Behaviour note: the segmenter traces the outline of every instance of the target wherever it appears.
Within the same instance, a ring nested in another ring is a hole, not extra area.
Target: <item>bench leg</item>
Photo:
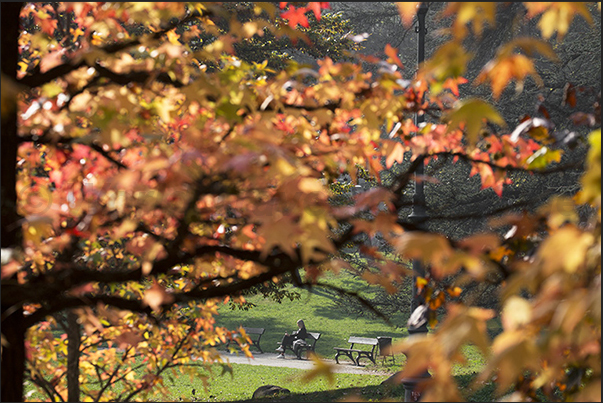
[[[344,351],[338,351],[335,357],[337,365],[338,363],[339,365],[338,358],[340,355],[344,355],[351,359],[354,364],[358,366],[356,358],[355,360],[352,353]]]
[[[359,367],[360,365],[360,359],[363,358],[367,358],[373,362],[373,364],[377,364],[376,363],[373,357],[371,356],[359,353],[356,359],[356,362]]]

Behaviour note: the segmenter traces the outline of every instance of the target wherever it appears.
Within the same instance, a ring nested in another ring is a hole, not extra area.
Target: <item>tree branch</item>
[[[68,146],[74,143],[80,144],[89,147],[100,154],[120,169],[127,169],[127,166],[113,157],[99,145],[94,143],[80,143],[81,139],[76,137],[58,138],[50,138],[49,136],[50,130],[47,130],[40,136],[27,135],[18,137],[19,142],[33,142],[38,144],[42,144],[55,146],[63,145]]]
[[[43,73],[40,72],[40,67],[39,63],[31,73],[19,80],[20,83],[31,88],[38,87],[50,82],[80,68],[88,65],[84,59],[74,64],[70,61],[64,64],[55,67]],[[202,16],[196,10],[181,19],[169,24],[165,28],[150,35],[150,40],[157,40],[170,31],[179,26]],[[119,43],[109,44],[99,48],[103,52],[110,55],[141,44],[141,39],[137,38],[129,41]],[[203,16],[212,16],[213,14],[210,10]],[[98,64],[92,67],[98,68]]]

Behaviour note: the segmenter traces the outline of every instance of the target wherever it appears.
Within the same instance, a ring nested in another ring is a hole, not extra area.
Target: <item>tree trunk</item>
[[[18,145],[17,132],[17,108],[10,108],[9,112],[5,112],[2,117],[1,128],[1,205],[2,223],[0,227],[1,235],[0,242],[3,254],[8,253],[21,248],[21,233],[16,206],[17,197],[16,192],[16,166]],[[2,314],[1,325],[3,339],[1,367],[1,401],[6,402],[11,402],[23,401],[23,387],[25,364],[25,330],[22,306],[9,306],[2,300],[1,310]],[[19,14],[23,3],[11,3],[3,2],[0,9],[1,27],[1,70],[3,75],[10,79],[16,80],[17,64],[18,58]],[[4,281],[15,281],[15,277],[1,280]]]
[[[78,316],[72,311],[67,312],[67,339],[68,343],[67,366],[68,399],[69,402],[80,402],[79,374],[80,374],[79,368],[80,348],[81,332],[80,325],[78,322]]]

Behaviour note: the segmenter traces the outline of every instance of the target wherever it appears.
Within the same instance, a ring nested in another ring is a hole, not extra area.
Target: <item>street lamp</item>
[[[414,259],[412,263],[413,276],[411,308],[411,316],[408,322],[408,329],[409,335],[424,334],[428,332],[426,316],[427,312],[419,295],[417,287],[417,277],[425,277],[425,270],[420,260]],[[424,184],[422,176],[424,175],[424,161],[422,161],[417,168],[414,175],[414,186],[415,192],[413,196],[412,211],[408,218],[420,229],[427,217],[425,206]],[[425,24],[425,19],[428,8],[428,4],[422,1],[417,12],[417,22],[416,31],[418,34],[418,54],[417,67],[424,61],[424,50],[426,29]],[[421,397],[421,393],[415,390],[417,383],[426,378],[431,377],[427,371],[417,377],[401,379],[401,383],[405,386],[405,401],[419,401]],[[415,118],[415,124],[418,128],[424,121],[424,115],[416,113]]]
[[[424,174],[424,162],[421,162],[417,168],[414,175],[414,191],[412,207],[412,211],[408,218],[420,229],[427,217],[425,206],[424,181],[421,179]],[[419,66],[424,60],[424,55],[425,35],[426,31],[425,24],[425,19],[428,8],[427,4],[422,2],[418,9],[417,16],[418,24],[416,28],[418,35],[418,56],[417,65]],[[416,283],[417,277],[425,277],[425,271],[420,260],[414,259],[412,263],[413,273],[413,278],[411,308],[411,313],[414,313],[423,304],[419,297]],[[426,323],[416,325],[410,324],[409,329],[409,334],[422,333],[427,333],[427,327]],[[415,113],[415,124],[418,128],[424,121],[424,114]]]

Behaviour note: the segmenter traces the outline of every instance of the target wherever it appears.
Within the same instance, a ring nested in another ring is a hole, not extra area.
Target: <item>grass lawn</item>
[[[279,397],[278,401],[327,402],[341,399],[374,401],[384,399],[404,401],[404,392],[401,386],[391,389],[379,384],[389,376],[380,375],[333,374],[334,383],[330,383],[325,377],[316,377],[309,383],[302,381],[307,371],[290,368],[237,364],[232,364],[233,372],[220,375],[220,369],[211,374],[200,368],[198,377],[176,376],[165,377],[164,384],[171,394],[163,397],[162,401],[211,401],[230,402],[250,400],[253,393],[259,386],[271,384],[289,389],[292,395]],[[248,310],[231,310],[228,305],[222,306],[216,319],[218,325],[233,329],[239,326],[258,327],[267,329],[259,342],[265,352],[272,353],[285,332],[296,330],[296,319],[304,319],[307,329],[312,332],[320,332],[322,336],[316,345],[316,352],[325,359],[333,359],[335,355],[334,347],[349,347],[347,341],[350,336],[373,337],[383,336],[390,337],[395,342],[409,336],[404,326],[407,318],[401,313],[391,317],[392,326],[379,319],[373,319],[367,316],[357,317],[345,313],[332,294],[320,289],[310,290],[298,289],[302,298],[294,301],[284,300],[280,303],[256,295],[248,299],[257,306]],[[472,346],[465,346],[463,351],[467,361],[464,365],[455,365],[453,373],[466,399],[470,401],[493,401],[494,386],[490,384],[478,391],[468,392],[468,386],[483,366],[483,358],[477,349]],[[406,360],[405,355],[396,355],[395,361],[378,359],[375,365],[366,360],[361,361],[369,368],[393,374],[403,368]],[[343,275],[336,277],[328,277],[327,282],[357,291],[367,286],[354,277]],[[42,398],[31,385],[26,385],[26,392],[34,393],[29,398]],[[207,375],[207,389],[204,388],[203,380]],[[344,357],[342,362],[348,365],[350,361]],[[492,322],[493,328],[501,325]]]
[[[284,333],[293,331],[297,329],[296,323],[298,319],[303,319],[309,332],[318,332],[322,334],[316,345],[316,352],[321,356],[327,358],[334,358],[334,347],[349,347],[347,341],[350,336],[375,337],[381,336],[392,337],[393,341],[401,340],[408,335],[406,329],[388,325],[383,320],[364,317],[349,316],[336,305],[334,295],[322,289],[317,288],[310,291],[303,289],[297,289],[301,295],[301,299],[292,301],[284,300],[280,303],[258,296],[247,299],[258,306],[248,310],[231,310],[228,306],[224,306],[219,309],[219,316],[216,317],[217,325],[225,326],[231,329],[241,326],[266,328],[265,332],[261,339],[260,345],[265,352],[274,352]],[[330,277],[329,281],[340,286],[350,287],[354,285],[355,279],[348,277]],[[393,325],[402,326],[407,319],[400,314],[390,319]]]
[[[277,399],[284,402],[294,401],[305,402],[316,401],[331,401],[352,395],[363,396],[363,399],[377,399],[381,396],[383,388],[378,385],[388,376],[378,375],[334,374],[334,383],[330,383],[325,377],[316,377],[310,382],[303,381],[307,371],[291,368],[261,366],[241,364],[232,364],[234,374],[214,375],[208,382],[208,389],[204,390],[202,380],[198,378],[193,380],[180,378],[172,382],[166,380],[165,384],[171,392],[171,396],[165,396],[166,400],[176,401],[180,398],[187,400],[215,402],[251,400],[252,393],[262,385],[277,385],[290,390],[291,395]],[[191,394],[194,388],[195,394]]]
[[[304,377],[308,371],[290,368],[259,366],[240,364],[233,364],[233,374],[215,375],[208,381],[208,389],[204,389],[201,379],[180,379],[164,382],[170,391],[170,395],[163,397],[161,401],[186,401],[233,402],[252,401],[251,396],[256,389],[263,385],[276,385],[289,389],[292,394],[279,397],[273,400],[285,402],[330,402],[346,398],[350,401],[375,401],[379,400],[404,401],[404,390],[402,386],[393,388],[380,385],[389,376],[379,375],[333,374],[334,383],[330,383],[325,377],[314,378],[311,382],[305,382]],[[485,385],[481,390],[469,392],[467,388],[476,374],[464,374],[455,377],[460,386],[461,392],[468,401],[482,402],[487,401],[494,401],[494,387],[492,383]]]

